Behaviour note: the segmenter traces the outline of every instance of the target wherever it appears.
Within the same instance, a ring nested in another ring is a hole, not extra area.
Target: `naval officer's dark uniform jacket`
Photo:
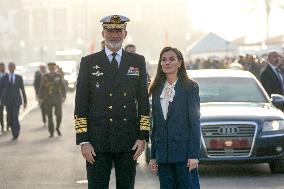
[[[77,88],[75,102],[75,111],[74,115],[75,119],[76,141],[77,145],[83,142],[90,142],[94,148],[96,152],[108,152],[115,153],[132,151],[132,148],[138,138],[139,139],[148,141],[149,135],[149,101],[147,89],[147,80],[145,64],[145,60],[143,56],[127,52],[123,50],[122,57],[117,73],[113,74],[110,67],[111,65],[108,58],[103,50],[97,53],[92,54],[82,58],[77,83]]]

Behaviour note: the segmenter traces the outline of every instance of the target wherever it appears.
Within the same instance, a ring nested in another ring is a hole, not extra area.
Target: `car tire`
[[[269,164],[270,169],[272,174],[283,173],[284,173],[284,160],[280,160],[270,163]]]

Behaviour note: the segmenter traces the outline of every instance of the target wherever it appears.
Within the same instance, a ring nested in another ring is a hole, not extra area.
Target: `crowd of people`
[[[66,84],[63,78],[62,72],[55,63],[51,62],[47,64],[48,72],[47,73],[46,65],[43,64],[39,66],[39,70],[35,73],[34,78],[34,87],[37,101],[38,100],[42,116],[42,121],[44,126],[48,125],[48,129],[51,137],[53,137],[54,130],[55,130],[60,137],[61,135],[60,127],[62,118],[62,104],[65,100],[66,96]],[[8,132],[10,129],[12,132],[12,140],[17,140],[19,136],[20,132],[20,128],[19,114],[21,106],[26,109],[27,104],[27,100],[23,78],[21,75],[15,73],[16,67],[15,63],[8,63],[8,72],[6,72],[5,65],[4,63],[0,63],[0,115],[1,133]],[[54,129],[53,116],[53,106],[55,110],[56,122],[56,128]],[[5,122],[4,109],[6,112],[6,120]]]

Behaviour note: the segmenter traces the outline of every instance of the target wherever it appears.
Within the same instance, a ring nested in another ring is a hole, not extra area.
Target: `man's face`
[[[41,65],[40,68],[40,72],[42,73],[46,73],[46,67],[43,65]]]
[[[5,70],[5,65],[4,64],[0,64],[0,72],[4,72]]]
[[[279,62],[279,54],[276,52],[272,52],[268,54],[268,62],[275,66],[278,66]]]
[[[124,29],[103,29],[102,34],[105,40],[105,45],[111,50],[119,50],[122,46],[123,41],[127,35],[127,31]]]
[[[51,73],[55,73],[56,69],[56,65],[48,65],[49,72]]]
[[[9,71],[10,73],[14,73],[16,67],[14,63],[10,63],[8,66]]]

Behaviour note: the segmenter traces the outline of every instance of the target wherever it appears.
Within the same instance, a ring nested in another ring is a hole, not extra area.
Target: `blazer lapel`
[[[156,94],[156,98],[155,96],[157,104],[157,109],[159,113],[161,118],[162,118],[163,121],[166,121],[164,117],[162,109],[160,100],[160,96],[163,90],[164,86],[165,85],[160,86],[160,89],[159,87]]]
[[[112,87],[112,78],[110,70],[110,63],[108,58],[106,54],[104,48],[101,52],[100,50],[100,58],[97,62],[96,60],[96,64],[93,65],[92,72],[94,72],[94,73],[98,71],[104,74],[100,77],[103,77],[103,83],[102,83],[104,87],[105,87],[108,92],[111,87]]]

